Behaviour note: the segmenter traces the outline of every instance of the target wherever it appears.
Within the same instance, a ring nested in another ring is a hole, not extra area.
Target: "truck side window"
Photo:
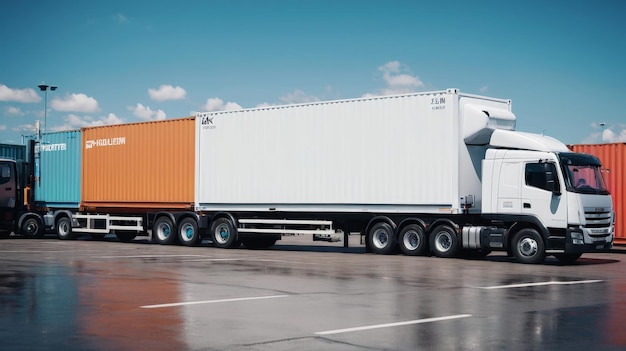
[[[550,179],[554,180],[556,176],[556,169],[553,164],[537,163],[530,163],[526,164],[525,171],[525,179],[526,185],[539,188],[548,191],[553,191],[554,185],[552,183],[552,187],[548,184]],[[547,174],[551,171],[552,177],[548,177]]]
[[[4,184],[10,181],[11,179],[11,167],[10,167],[7,165],[0,165],[0,184]]]

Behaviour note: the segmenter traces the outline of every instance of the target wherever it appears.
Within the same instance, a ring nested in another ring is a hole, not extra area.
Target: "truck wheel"
[[[558,259],[562,264],[572,264],[582,256],[582,253],[573,253],[569,254],[554,254],[554,257]]]
[[[137,235],[137,233],[132,231],[116,231],[115,234],[120,242],[131,242]]]
[[[430,247],[434,255],[438,257],[447,258],[455,257],[460,249],[459,245],[459,241],[457,236],[453,228],[448,225],[440,225],[433,230],[430,235]]]
[[[235,227],[231,220],[227,218],[217,218],[211,225],[210,231],[211,233],[211,237],[215,246],[221,248],[236,248],[240,242],[237,239],[237,232]]]
[[[382,222],[374,224],[368,233],[367,241],[373,253],[386,255],[391,254],[394,250],[396,246],[396,240],[392,226],[387,223]]]
[[[27,218],[22,222],[21,229],[21,234],[26,237],[32,238],[39,237],[43,235],[43,230],[42,225],[38,218],[32,216]]]
[[[407,226],[402,229],[399,235],[399,244],[402,251],[405,255],[414,256],[420,255],[424,255],[428,250],[428,245],[426,236],[423,229],[420,225],[412,224]]]
[[[72,232],[72,224],[70,218],[66,217],[62,217],[57,220],[56,226],[58,238],[62,240],[69,240],[74,239],[74,235]]]
[[[195,219],[188,217],[180,220],[178,232],[180,244],[181,243],[186,246],[197,246],[201,241],[199,232],[198,225]]]
[[[164,245],[169,244],[173,244],[177,241],[176,229],[174,224],[172,220],[167,216],[160,216],[154,223],[152,233],[152,238],[158,243]]]
[[[519,231],[513,238],[511,250],[513,255],[519,262],[527,264],[535,264],[543,262],[546,256],[545,252],[543,239],[536,230],[530,228],[526,228]]]

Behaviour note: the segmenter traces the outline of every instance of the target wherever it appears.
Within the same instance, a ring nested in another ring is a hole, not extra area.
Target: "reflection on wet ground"
[[[485,260],[441,259],[429,257],[380,256],[334,247],[330,251],[294,249],[291,243],[273,250],[223,250],[206,247],[193,248],[95,241],[17,240],[0,240],[0,257],[3,267],[0,277],[0,350],[282,350],[305,349],[346,350],[544,350],[626,350],[626,278],[622,278],[626,265],[619,254],[602,254],[586,257],[576,266],[562,266],[554,261],[538,266],[516,264],[504,256],[492,255]],[[531,285],[512,288],[508,286],[546,282],[579,282],[571,285]],[[464,317],[432,322],[420,321],[445,316]],[[342,330],[367,326],[368,330]]]

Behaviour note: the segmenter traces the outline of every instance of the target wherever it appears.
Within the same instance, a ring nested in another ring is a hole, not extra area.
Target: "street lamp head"
[[[49,86],[45,84],[41,84],[37,86],[39,87],[41,91],[46,91]],[[52,90],[54,90],[53,88]],[[56,90],[56,87],[55,88]]]
[[[50,86],[50,90],[53,91],[57,89],[57,86]]]

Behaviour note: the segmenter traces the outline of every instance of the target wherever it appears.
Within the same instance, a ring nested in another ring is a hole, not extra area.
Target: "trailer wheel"
[[[167,216],[160,216],[154,223],[152,233],[153,240],[162,245],[169,244],[173,244],[177,241],[176,228],[172,220]]]
[[[369,230],[367,239],[370,247],[373,253],[386,255],[391,254],[394,250],[396,246],[396,238],[394,234],[394,230],[390,224],[384,222],[380,222],[373,225],[371,229]]]
[[[179,224],[178,235],[179,233],[179,240],[183,245],[188,246],[197,246],[201,241],[201,239],[198,227],[197,221],[192,218],[188,217],[181,220]]]
[[[211,225],[211,230],[210,228],[211,235],[214,245],[220,248],[234,248],[238,247],[240,243],[237,239],[237,232],[235,227],[231,220],[227,218],[217,218]]]
[[[435,256],[444,258],[448,258],[455,257],[460,250],[458,238],[453,228],[448,225],[440,225],[433,230],[430,235],[430,246],[432,251]]]
[[[115,234],[120,242],[131,242],[137,235],[137,233],[133,231],[116,231]]]
[[[21,233],[23,236],[31,238],[40,237],[43,235],[43,229],[42,225],[40,221],[37,217],[30,216],[23,221],[21,227]]]
[[[543,262],[546,256],[545,252],[543,239],[536,230],[530,228],[526,228],[519,231],[513,238],[511,250],[513,255],[519,262],[527,264],[535,264]]]
[[[72,224],[70,218],[66,217],[62,217],[58,219],[56,223],[56,227],[57,235],[60,240],[69,240],[74,239],[74,235],[72,231]]]
[[[402,251],[405,255],[414,256],[420,255],[424,255],[428,250],[428,244],[426,236],[423,229],[420,225],[412,224],[407,226],[402,229],[399,235],[399,244]]]
[[[582,253],[572,253],[568,254],[554,254],[554,257],[558,259],[562,264],[572,264],[582,256]]]

